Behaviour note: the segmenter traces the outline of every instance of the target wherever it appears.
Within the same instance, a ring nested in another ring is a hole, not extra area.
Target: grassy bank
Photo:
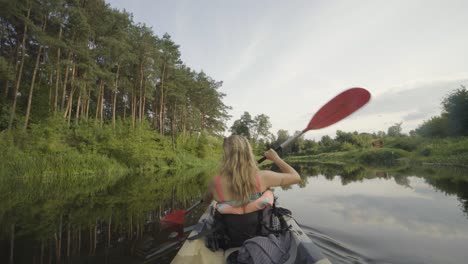
[[[329,152],[303,156],[290,156],[285,159],[291,162],[310,162],[333,163],[359,163],[374,166],[392,166],[400,162],[405,162],[415,164],[420,164],[427,163],[440,165],[468,167],[468,138],[464,137],[458,138],[432,139],[417,137],[402,137],[400,138],[390,138],[386,139],[382,148],[369,148],[353,149],[346,151]]]
[[[204,134],[176,138],[173,142],[171,137],[159,135],[153,131],[147,123],[135,128],[125,123],[118,123],[114,129],[110,124],[102,126],[93,122],[86,123],[70,128],[65,124],[61,118],[50,118],[45,121],[33,126],[29,131],[14,130],[0,132],[0,178],[11,177],[40,177],[109,174],[125,174],[131,171],[143,171],[147,172],[171,169],[185,169],[193,167],[210,166],[216,163],[221,151],[221,141],[216,137]]]

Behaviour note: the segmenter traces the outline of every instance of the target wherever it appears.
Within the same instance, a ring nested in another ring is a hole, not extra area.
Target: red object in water
[[[170,213],[163,217],[160,221],[161,226],[166,227],[171,227],[175,225],[183,225],[184,220],[187,213],[203,202],[201,199],[189,208],[184,210],[177,210]]]
[[[172,225],[182,225],[184,221],[187,210],[176,210],[163,217],[160,221],[161,225],[165,226]]]

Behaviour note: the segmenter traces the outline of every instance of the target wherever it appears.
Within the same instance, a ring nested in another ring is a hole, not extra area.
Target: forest
[[[0,17],[0,142],[2,149],[2,173],[36,171],[41,167],[61,169],[68,172],[72,166],[81,171],[116,168],[141,168],[146,169],[174,166],[180,157],[187,157],[191,161],[211,155],[209,151],[216,151],[216,143],[211,149],[208,141],[218,141],[218,135],[224,131],[229,108],[222,100],[225,95],[219,89],[223,85],[202,71],[193,70],[181,60],[180,48],[167,33],[158,37],[152,29],[144,24],[134,22],[131,14],[111,7],[102,0],[8,0],[2,2]]]

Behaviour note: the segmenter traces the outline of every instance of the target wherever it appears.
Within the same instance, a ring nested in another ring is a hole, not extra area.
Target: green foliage
[[[468,90],[463,86],[460,88],[449,93],[446,98],[442,101],[443,111],[440,116],[432,117],[431,119],[427,120],[415,130],[416,133],[424,137],[429,137],[468,136]]]
[[[361,162],[368,165],[392,165],[396,164],[398,159],[409,156],[409,152],[399,149],[384,148],[380,149],[372,149],[365,151],[363,151],[359,154],[358,159]]]
[[[386,147],[400,149],[411,152],[418,148],[423,141],[423,138],[419,137],[414,137],[402,136],[400,137],[388,137],[385,139],[385,143],[384,143]]]
[[[339,151],[340,149],[340,142],[338,142],[332,139],[330,136],[326,135],[322,137],[319,143],[322,152],[332,152]]]
[[[75,127],[73,135],[70,139],[70,143],[83,152],[89,152],[98,153],[112,158],[125,165],[130,168],[137,168],[147,170],[155,170],[159,167],[167,166],[167,164],[171,164],[174,158],[174,153],[171,148],[171,144],[169,139],[153,132],[149,124],[145,122],[134,128],[127,124],[119,123],[116,125],[115,129],[110,126],[101,127],[93,122],[92,122]]]
[[[355,149],[355,147],[352,143],[346,142],[345,142],[340,145],[342,146],[340,146],[342,151],[350,151]]]
[[[397,137],[402,135],[402,123],[400,122],[401,123],[396,123],[392,126],[389,127],[387,132],[387,136],[393,137]]]
[[[448,135],[448,120],[447,115],[443,115],[441,116],[437,116],[423,122],[423,124],[418,127],[415,131],[417,135],[420,135],[424,137],[447,137]]]
[[[246,111],[239,119],[234,121],[233,125],[231,126],[230,131],[235,135],[240,135],[245,137],[250,140],[253,140],[254,143],[258,143],[261,139],[265,142],[270,139],[271,135],[269,131],[271,124],[268,116],[264,114],[257,115],[252,119],[250,113]]]
[[[433,150],[432,146],[426,146],[422,148],[419,152],[420,155],[426,157],[430,156],[433,152]]]
[[[449,135],[454,136],[468,136],[468,91],[465,86],[460,86],[462,87],[458,89],[449,94],[443,101],[442,103],[444,110],[444,112],[447,116],[448,121],[449,125]]]
[[[16,130],[0,132],[0,145],[3,151],[0,156],[0,177],[48,177],[52,175],[93,175],[97,173],[125,173],[129,170],[140,171],[157,171],[162,169],[183,167],[187,165],[180,162],[201,159],[214,159],[220,156],[221,140],[217,137],[204,133],[197,137],[188,137],[185,142],[174,148],[169,137],[162,136],[156,133],[148,123],[143,123],[135,128],[123,122],[118,122],[115,128],[110,125],[101,126],[92,122],[80,124],[70,129],[60,116],[56,116],[34,125],[30,131],[25,132]],[[185,160],[176,159],[176,155],[187,155]]]
[[[233,125],[231,126],[230,131],[235,135],[240,135],[246,137],[247,139],[251,139],[251,130],[253,126],[254,123],[249,112],[244,112],[240,119],[234,121]]]
[[[269,130],[272,126],[268,116],[264,114],[261,114],[254,117],[252,129],[252,136],[254,141],[256,142],[260,139],[267,139],[269,138],[271,134]]]

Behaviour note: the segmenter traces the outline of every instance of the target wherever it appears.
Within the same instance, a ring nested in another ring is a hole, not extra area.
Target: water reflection
[[[304,225],[310,235],[324,251],[333,263],[464,263],[468,241],[467,200],[467,190],[468,172],[457,168],[441,167],[437,168],[417,167],[402,167],[388,168],[384,170],[353,165],[293,164],[304,179],[303,185],[286,190],[277,190],[276,193],[280,198],[281,205],[292,210],[297,220]]]
[[[195,171],[169,172],[159,174],[107,175],[87,177],[81,176],[70,177],[7,179],[3,179],[0,183],[0,263],[8,263],[12,257],[11,263],[57,263],[61,262],[74,263],[140,263],[150,255],[162,257],[154,252],[165,247],[173,252],[180,246],[181,236],[172,235],[173,230],[159,228],[159,219],[173,208],[185,208],[199,198],[206,187],[206,181],[211,172],[193,170]],[[195,212],[187,217],[187,223],[195,223],[200,215]],[[178,230],[182,235],[184,230]]]
[[[411,166],[391,167],[384,169],[371,168],[356,164],[329,164],[307,163],[296,163],[292,165],[300,174],[302,178],[302,182],[299,186],[303,189],[309,182],[309,177],[322,176],[329,180],[334,180],[337,176],[343,185],[347,185],[354,182],[360,182],[371,179],[392,179],[399,185],[408,188],[413,188],[410,184],[409,177],[413,176],[421,178],[427,183],[435,188],[436,190],[448,195],[456,195],[461,203],[462,211],[468,216],[468,172],[467,168],[453,167]]]
[[[196,223],[204,208],[200,207],[187,216],[185,230],[162,229],[158,224],[160,217],[174,208],[187,208],[198,198],[205,189],[207,179],[214,172],[193,170],[181,172],[168,172],[157,175],[150,174],[85,176],[42,178],[0,179],[0,263],[8,263],[11,255],[17,263],[169,263],[182,244],[191,226]],[[303,177],[302,185],[276,190],[281,205],[292,210],[297,220],[334,263],[463,263],[468,236],[468,172],[456,168],[442,167],[409,167],[405,166],[382,169],[369,168],[358,165],[297,163],[293,165]]]

